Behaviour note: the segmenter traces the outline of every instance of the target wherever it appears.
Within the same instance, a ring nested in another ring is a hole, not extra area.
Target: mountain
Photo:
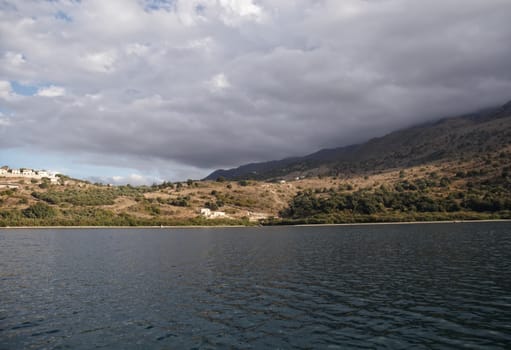
[[[395,168],[415,166],[439,160],[463,160],[480,153],[496,151],[511,144],[511,101],[500,107],[488,109],[484,111],[456,117],[441,119],[435,122],[424,124],[393,132],[382,137],[372,139],[364,143],[331,149],[326,149],[304,156],[266,162],[254,163],[243,165],[237,168],[226,170],[217,170],[207,176],[205,180],[215,180],[221,177],[228,179],[254,179],[263,180],[283,178],[292,178],[300,176],[329,175],[337,176],[359,174],[375,171]]]

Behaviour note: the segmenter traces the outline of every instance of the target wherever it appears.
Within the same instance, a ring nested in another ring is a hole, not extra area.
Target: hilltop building
[[[11,169],[7,166],[2,166],[0,169],[0,176],[5,177],[20,177],[24,178],[37,179],[47,178],[53,183],[58,183],[58,178],[56,173],[49,172],[45,170],[36,170],[27,168],[21,169]]]

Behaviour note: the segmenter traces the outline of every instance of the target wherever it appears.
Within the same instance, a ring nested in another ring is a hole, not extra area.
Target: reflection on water
[[[0,349],[37,348],[75,349],[106,348],[312,348],[427,348],[436,347],[504,348],[511,344],[511,223],[478,223],[473,224],[362,226],[350,227],[307,227],[152,230],[0,230]]]

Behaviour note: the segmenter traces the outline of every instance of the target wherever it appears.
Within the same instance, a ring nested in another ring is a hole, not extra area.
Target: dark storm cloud
[[[252,161],[267,160],[313,152],[319,148],[346,145],[433,118],[458,114],[501,103],[511,98],[511,3],[507,0],[435,0],[426,2],[417,0],[275,1],[231,0],[177,1],[166,7],[156,7],[145,1],[98,1],[78,2],[69,1],[18,3],[5,2],[0,5],[1,57],[0,112],[0,145],[32,147],[70,153],[83,152],[91,155],[90,161],[138,168],[159,167],[165,176],[166,167],[192,169],[195,173]],[[21,96],[11,89],[14,81],[40,87],[37,96]],[[58,20],[54,13],[65,13],[71,21]]]

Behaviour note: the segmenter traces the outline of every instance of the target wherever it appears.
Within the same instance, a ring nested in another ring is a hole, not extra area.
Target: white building
[[[44,170],[22,169],[24,170],[18,169],[10,169],[6,166],[0,167],[0,176],[11,177],[23,177],[27,178],[36,179],[48,178],[53,183],[58,183],[59,179],[56,175],[56,173],[51,172]]]
[[[208,208],[202,208],[200,212],[202,216],[206,217],[207,218],[216,218],[227,217],[226,213],[225,212],[217,211],[212,211]]]
[[[200,212],[201,215],[206,217],[210,217],[211,215],[211,210],[208,208],[202,208]]]

